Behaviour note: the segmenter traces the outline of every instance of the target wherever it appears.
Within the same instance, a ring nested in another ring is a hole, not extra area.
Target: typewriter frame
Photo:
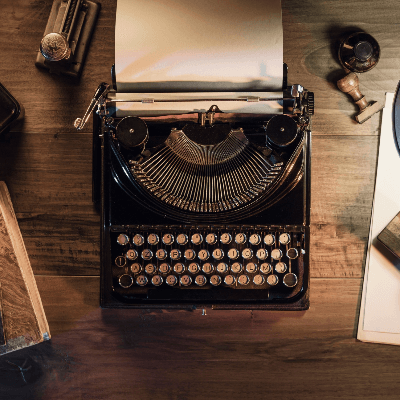
[[[113,245],[110,236],[113,230],[131,231],[133,229],[149,229],[146,227],[132,225],[112,227],[110,212],[114,202],[113,196],[124,196],[123,191],[116,192],[116,184],[110,169],[110,136],[106,125],[107,115],[107,103],[104,98],[100,100],[97,111],[93,113],[94,117],[93,126],[93,201],[100,206],[101,220],[101,251],[100,255],[101,267],[100,303],[103,308],[153,308],[176,309],[191,309],[209,307],[216,309],[257,309],[280,310],[305,310],[309,308],[309,266],[310,218],[311,136],[311,122],[310,117],[313,112],[313,93],[304,91],[309,94],[309,98],[304,104],[304,99],[297,89],[304,90],[301,86],[295,85],[290,88],[287,87],[287,68],[284,64],[284,98],[291,98],[292,101],[284,106],[284,113],[293,113],[301,108],[309,122],[304,134],[304,172],[301,180],[295,188],[284,196],[278,203],[272,206],[273,209],[281,211],[291,203],[288,198],[290,193],[297,191],[298,198],[302,198],[301,211],[301,223],[297,223],[294,229],[299,229],[304,236],[302,260],[304,268],[300,290],[296,295],[288,299],[276,299],[272,301],[258,298],[254,299],[250,296],[246,299],[241,298],[241,290],[236,290],[236,298],[229,296],[225,299],[205,298],[195,299],[196,296],[180,300],[178,295],[170,299],[148,299],[144,297],[135,299],[122,297],[113,289],[111,265],[115,262],[111,259],[111,249]],[[189,229],[204,229],[207,224],[194,227],[189,224],[168,224],[172,226],[183,226]],[[274,224],[270,224],[272,228],[284,231],[285,224]],[[260,228],[254,224],[255,229]],[[230,225],[224,223],[224,227]]]

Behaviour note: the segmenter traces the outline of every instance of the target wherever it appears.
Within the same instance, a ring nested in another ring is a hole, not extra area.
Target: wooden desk
[[[348,96],[338,91],[335,82],[344,75],[336,58],[337,41],[341,33],[358,28],[372,34],[381,45],[381,58],[376,68],[360,77],[360,88],[369,100],[384,101],[385,91],[395,91],[400,75],[400,8],[397,1],[327,1],[283,0],[284,61],[289,65],[289,83],[299,83],[315,93],[316,111],[313,122],[312,183],[311,307],[307,312],[213,311],[170,311],[100,310],[99,305],[99,216],[91,203],[91,123],[80,134],[75,131],[71,123],[84,112],[98,83],[110,80],[110,70],[114,57],[114,24],[116,0],[103,0],[100,16],[80,82],[49,74],[34,66],[37,51],[52,4],[51,0],[0,0],[3,18],[0,27],[0,80],[25,108],[25,121],[22,128],[0,146],[0,179],[7,182],[42,298],[52,334],[51,341],[0,358],[0,399],[123,399],[227,399],[302,399],[397,399],[400,383],[398,371],[400,347],[357,342],[355,338],[374,183],[380,120],[379,113],[360,126],[351,118],[357,111]]]

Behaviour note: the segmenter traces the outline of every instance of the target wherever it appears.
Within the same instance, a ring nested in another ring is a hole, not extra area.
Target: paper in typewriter
[[[117,0],[115,65],[117,88],[118,93],[139,93],[148,94],[152,93],[213,92],[214,97],[239,95],[278,98],[282,98],[283,64],[283,39],[281,5],[280,0],[232,0],[218,1],[162,0],[154,2],[142,0]],[[261,112],[254,101],[247,104],[230,104],[225,111],[240,112],[242,107],[249,107]],[[276,113],[281,108],[279,104],[270,104],[272,112]]]

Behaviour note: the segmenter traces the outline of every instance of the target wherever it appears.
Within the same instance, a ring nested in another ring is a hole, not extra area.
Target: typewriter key
[[[240,275],[238,279],[238,283],[242,285],[246,285],[248,284],[250,280],[248,276],[246,275]]]
[[[142,235],[138,234],[137,234],[136,235],[135,234],[133,238],[133,242],[136,246],[140,246],[143,245],[144,241],[144,237]]]
[[[149,249],[144,249],[141,254],[142,258],[145,260],[150,260],[153,256],[153,254],[151,250]]]
[[[206,277],[202,275],[198,275],[195,280],[195,283],[199,286],[203,286],[205,285],[207,281]]]
[[[137,251],[133,249],[129,249],[126,254],[126,256],[129,260],[133,261],[134,260],[138,257],[138,255]]]
[[[261,248],[259,249],[258,249],[256,253],[256,257],[260,260],[265,260],[267,257],[268,255],[268,251],[267,253],[266,249]]]
[[[152,284],[155,286],[160,286],[162,284],[163,280],[163,278],[159,275],[154,275],[151,280]]]
[[[265,274],[269,274],[272,270],[271,264],[267,263],[264,263],[260,265],[260,272],[264,273]]]
[[[180,284],[183,286],[189,286],[192,282],[192,278],[188,275],[183,275],[180,279]]]
[[[195,274],[200,270],[200,266],[196,263],[190,263],[188,267],[188,271],[193,274]]]
[[[223,253],[222,249],[217,248],[213,250],[212,255],[215,260],[221,260],[223,257],[224,255],[224,251]]]
[[[294,287],[297,283],[297,276],[293,273],[287,273],[283,278],[283,283],[288,287]]]
[[[235,277],[232,275],[227,275],[224,280],[225,284],[226,284],[230,286],[234,285],[235,283]]]
[[[249,248],[245,248],[242,252],[242,257],[247,260],[251,259],[253,256],[253,251]]]
[[[267,278],[267,283],[272,286],[275,286],[278,282],[279,280],[277,276],[275,275],[269,275]]]
[[[253,283],[256,285],[261,285],[263,284],[265,280],[263,276],[261,275],[255,275],[253,279]]]
[[[249,242],[253,245],[257,245],[261,242],[261,238],[260,235],[256,234],[252,234],[249,239]]]
[[[226,273],[228,270],[228,265],[225,263],[219,263],[217,266],[217,271],[220,273]]]
[[[117,239],[118,244],[123,245],[127,245],[125,244],[129,243],[129,237],[125,234],[119,234],[118,238]]]
[[[223,244],[229,244],[231,242],[232,238],[230,234],[228,233],[223,233],[220,238],[220,242]]]
[[[184,264],[180,263],[178,263],[174,265],[174,271],[179,274],[183,273],[185,269],[185,268]]]
[[[122,119],[118,124],[116,130],[116,136],[119,142],[124,148],[131,149],[145,145],[148,139],[148,129],[146,123],[141,119],[137,117],[129,116]]]
[[[166,259],[168,254],[166,250],[164,249],[158,249],[156,252],[156,257],[158,260],[162,260]]]
[[[249,273],[253,273],[257,271],[257,265],[254,263],[248,263],[246,266],[246,271]]]
[[[145,267],[145,272],[150,275],[154,274],[156,272],[156,268],[154,264],[147,264]]]
[[[198,252],[198,256],[201,261],[204,261],[208,259],[210,255],[208,251],[209,250],[203,249]]]
[[[220,285],[221,281],[221,277],[217,275],[212,275],[210,278],[210,282],[213,286],[217,286]]]
[[[278,262],[275,266],[275,271],[279,273],[283,273],[286,272],[287,268],[287,265],[283,262]]]
[[[239,233],[235,235],[235,242],[238,244],[242,244],[246,242],[246,235],[243,233]]]
[[[287,257],[290,259],[294,259],[298,257],[298,253],[297,249],[293,248],[291,248],[287,250]]]
[[[240,262],[236,262],[231,265],[231,271],[234,273],[240,273],[242,270],[242,264],[238,263]]]
[[[273,234],[267,234],[264,238],[264,242],[265,244],[270,246],[274,244],[275,242],[275,238]]]
[[[282,233],[279,237],[279,242],[284,245],[288,244],[290,241],[290,235],[287,233]]]
[[[159,240],[159,238],[157,234],[151,233],[150,235],[149,233],[147,240],[150,245],[154,245],[158,244]]]
[[[141,272],[142,268],[140,264],[136,263],[134,263],[131,265],[131,269],[132,273],[136,274]]]
[[[126,263],[126,260],[124,256],[117,256],[115,260],[115,265],[119,267],[124,267]]]
[[[148,281],[146,276],[142,275],[141,275],[136,278],[136,283],[140,286],[144,286],[146,285]]]
[[[214,266],[210,263],[205,263],[204,265],[203,263],[202,269],[204,273],[209,274],[214,270]]]
[[[164,234],[162,238],[162,242],[166,245],[171,245],[174,241],[174,237],[173,235],[168,233],[169,234]]]
[[[187,235],[183,234],[179,234],[177,237],[177,243],[180,245],[184,245],[188,243],[188,239]]]
[[[206,242],[211,245],[215,244],[217,241],[217,237],[214,233],[210,233],[208,234],[207,234],[206,238]]]
[[[129,275],[125,274],[119,277],[119,285],[124,288],[129,288],[133,283],[133,278]]]
[[[271,256],[274,260],[278,260],[282,258],[282,251],[279,249],[273,249],[271,252]]]
[[[236,248],[233,248],[229,249],[229,250],[227,254],[228,254],[229,259],[234,260],[238,258],[240,254],[240,253]]]
[[[181,257],[181,252],[177,249],[172,249],[170,252],[170,258],[175,261],[180,259]]]
[[[186,260],[190,260],[189,261],[194,259],[196,255],[195,251],[192,249],[186,249],[184,253],[184,256]]]
[[[193,234],[191,238],[191,242],[196,245],[198,245],[202,243],[203,242],[203,238],[201,234],[200,233],[196,233],[194,234]]]
[[[172,286],[176,285],[177,281],[177,277],[173,275],[168,275],[166,279],[166,283],[170,286]]]
[[[169,264],[166,263],[162,263],[159,267],[160,274],[161,273],[165,274],[168,273],[170,270],[170,268]]]

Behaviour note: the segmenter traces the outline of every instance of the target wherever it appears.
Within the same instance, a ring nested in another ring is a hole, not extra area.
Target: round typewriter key
[[[193,260],[195,258],[196,254],[194,250],[192,249],[186,249],[184,253],[184,256],[186,260]]]
[[[179,274],[183,273],[185,269],[185,268],[184,264],[180,263],[178,263],[174,265],[174,271]]]
[[[204,261],[208,259],[210,255],[208,251],[209,250],[203,249],[202,249],[198,252],[198,256],[201,261]]]
[[[210,283],[214,286],[218,286],[221,282],[221,277],[217,275],[212,275],[210,278]]]
[[[240,273],[242,270],[242,264],[238,263],[240,262],[236,262],[231,265],[231,272],[236,273]]]
[[[265,244],[270,246],[274,244],[275,242],[275,238],[273,234],[267,234],[264,238],[264,242]]]
[[[288,273],[283,277],[283,281],[284,285],[288,287],[292,287],[296,286],[297,282],[297,276],[293,273]]]
[[[217,248],[213,250],[212,255],[215,260],[221,260],[223,257],[224,255],[224,251],[223,253],[222,249]]]
[[[151,283],[155,286],[160,286],[162,284],[163,280],[163,278],[159,275],[154,275],[151,280]]]
[[[265,280],[263,276],[258,274],[259,275],[255,275],[253,279],[253,283],[256,285],[261,285],[263,284]]]
[[[260,272],[264,273],[265,274],[269,274],[272,270],[271,264],[267,263],[262,263],[260,266]]]
[[[209,233],[208,235],[207,233],[206,239],[205,239],[208,244],[212,245],[216,243],[217,241],[217,236],[213,233]]]
[[[168,273],[170,270],[170,268],[169,264],[166,263],[162,263],[159,267],[160,274],[161,273],[165,274]]]
[[[240,254],[239,252],[236,248],[233,248],[229,249],[227,254],[228,254],[229,259],[234,260],[238,258]]]
[[[115,265],[119,267],[124,267],[126,263],[126,260],[124,256],[117,256],[115,260]]]
[[[188,267],[188,271],[193,274],[197,274],[195,273],[199,272],[200,268],[199,264],[195,263],[190,263]]]
[[[156,252],[156,258],[159,260],[163,260],[167,258],[168,254],[166,250],[164,249],[158,249]]]
[[[257,265],[254,263],[248,263],[246,266],[246,271],[249,273],[253,273],[257,271]]]
[[[157,234],[151,233],[150,235],[149,233],[147,240],[150,245],[155,245],[159,243],[159,238]]]
[[[117,243],[121,245],[127,245],[125,244],[129,243],[129,238],[126,234],[122,234],[123,233],[119,234],[119,235],[117,239]]]
[[[272,286],[275,286],[278,282],[279,280],[277,276],[275,275],[269,275],[267,278],[267,283]]]
[[[235,277],[231,275],[227,275],[224,280],[225,284],[229,285],[230,286],[235,284]]]
[[[142,235],[138,234],[137,234],[136,235],[135,234],[133,238],[133,242],[136,246],[140,246],[143,245],[144,241],[144,237]]]
[[[298,252],[296,248],[291,248],[287,250],[287,257],[290,259],[294,259],[298,257]]]
[[[253,256],[253,251],[249,248],[245,248],[242,252],[242,257],[247,260],[251,259]]]
[[[262,248],[259,248],[256,253],[256,257],[260,260],[265,260],[267,258],[268,254],[267,250]]]
[[[180,259],[181,257],[181,252],[177,249],[172,249],[170,252],[170,258],[175,261]]]
[[[188,275],[183,275],[180,279],[180,284],[183,286],[189,286],[192,282],[192,278]]]
[[[228,265],[225,263],[222,262],[217,265],[217,271],[220,273],[226,273],[228,270]]]
[[[144,249],[141,254],[142,258],[145,260],[150,260],[153,256],[153,254],[151,250],[149,249]]]
[[[290,235],[287,233],[282,233],[279,237],[279,242],[284,245],[288,244],[290,241]]]
[[[204,286],[206,284],[207,280],[205,276],[203,275],[198,275],[195,279],[195,283],[199,286]]]
[[[131,269],[132,273],[136,274],[141,272],[142,268],[140,264],[136,263],[134,263],[131,265]]]
[[[137,251],[133,249],[129,249],[126,254],[126,256],[129,260],[133,261],[134,260],[138,257],[138,255]]]
[[[140,286],[144,286],[146,285],[148,281],[146,276],[142,275],[141,275],[136,278],[136,283]]]
[[[172,234],[166,233],[168,234],[164,234],[162,238],[162,242],[166,245],[171,245],[174,241],[174,236]]]
[[[203,272],[207,274],[209,274],[214,270],[214,266],[210,263],[204,263],[202,267]]]
[[[250,281],[249,277],[246,275],[240,275],[238,278],[238,283],[242,285],[247,285]]]
[[[283,262],[278,262],[275,266],[275,271],[279,273],[283,273],[286,272],[287,268],[287,265]]]
[[[220,238],[220,242],[223,244],[229,244],[231,242],[232,238],[230,234],[228,233],[223,233]]]
[[[129,288],[133,283],[133,278],[129,275],[127,274],[125,274],[119,277],[119,285],[124,288]]]
[[[252,234],[249,239],[249,242],[253,245],[257,245],[261,242],[261,238],[259,234]]]
[[[166,283],[170,286],[172,286],[176,285],[177,281],[177,277],[173,275],[168,275],[166,279]]]
[[[193,234],[191,238],[191,242],[196,245],[198,245],[202,243],[203,239],[202,235],[200,233],[197,233]]]
[[[271,255],[272,259],[277,260],[281,259],[282,255],[282,251],[279,249],[274,249],[271,251]]]
[[[176,240],[179,245],[184,245],[188,243],[188,239],[187,235],[183,234],[180,234],[178,235]]]
[[[238,244],[244,244],[246,241],[246,235],[243,233],[239,233],[235,235],[235,242]]]
[[[156,272],[156,268],[154,264],[147,264],[145,267],[145,272],[150,275],[154,274]]]

